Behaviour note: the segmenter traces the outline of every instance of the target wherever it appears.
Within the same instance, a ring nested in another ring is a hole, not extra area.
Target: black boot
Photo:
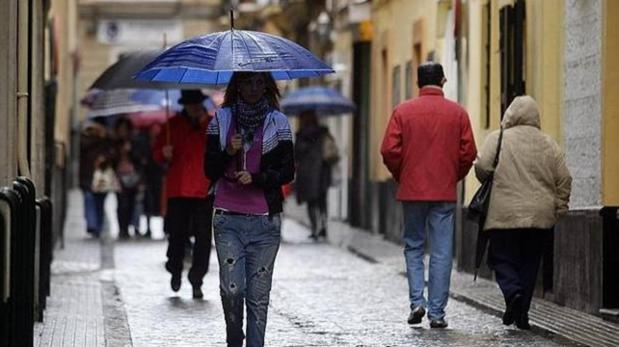
[[[531,328],[529,321],[528,313],[526,312],[521,312],[517,318],[516,319],[516,325],[519,329],[524,330],[530,330]]]
[[[515,294],[512,299],[508,301],[505,312],[502,319],[504,325],[510,325],[514,323],[518,318],[521,314],[522,296],[521,294]]]

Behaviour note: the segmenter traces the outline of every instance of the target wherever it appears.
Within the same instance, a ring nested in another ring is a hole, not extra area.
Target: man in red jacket
[[[179,103],[184,105],[182,112],[169,120],[155,142],[153,149],[153,157],[158,163],[167,163],[166,183],[167,211],[165,217],[165,228],[168,235],[168,244],[166,268],[171,274],[171,289],[176,292],[180,289],[186,241],[190,236],[194,236],[192,265],[187,276],[193,288],[193,298],[203,298],[201,287],[203,278],[208,270],[211,248],[212,197],[208,197],[209,180],[204,176],[203,161],[206,144],[206,131],[210,118],[202,102],[207,98],[200,90],[182,90]]]
[[[384,137],[381,150],[384,162],[398,184],[397,199],[403,203],[405,228],[404,237],[411,312],[408,318],[408,324],[419,324],[427,310],[431,328],[447,328],[444,309],[448,299],[453,254],[454,214],[457,182],[466,176],[476,156],[476,149],[467,112],[456,103],[444,98],[442,87],[446,81],[441,64],[429,62],[421,65],[418,70],[419,97],[400,104],[394,110]],[[430,240],[430,257],[427,301],[424,296],[424,246],[427,229]]]

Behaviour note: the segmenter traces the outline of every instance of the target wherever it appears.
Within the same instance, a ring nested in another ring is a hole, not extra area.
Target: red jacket
[[[456,183],[465,177],[471,167],[477,152],[467,112],[458,104],[444,98],[442,90],[437,87],[423,87],[418,98],[403,103],[394,110],[382,143],[381,152],[385,164],[399,185],[396,198],[401,201],[456,201]]]
[[[188,198],[203,198],[207,196],[210,182],[205,176],[203,163],[206,146],[206,131],[210,118],[202,122],[198,128],[194,128],[187,117],[179,114],[171,118],[167,124],[163,127],[161,132],[153,145],[153,155],[155,160],[162,164],[166,162],[161,149],[166,145],[167,139],[167,127],[170,126],[170,144],[173,148],[173,153],[166,175],[166,194],[167,198],[183,197]]]

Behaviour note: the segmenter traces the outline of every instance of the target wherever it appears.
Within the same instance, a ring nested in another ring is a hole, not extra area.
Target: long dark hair
[[[277,85],[270,72],[234,72],[227,86],[222,107],[231,107],[240,96],[238,90],[240,81],[251,77],[255,74],[261,74],[265,80],[266,86],[265,96],[269,102],[270,106],[278,110],[280,109],[279,103],[280,93]]]

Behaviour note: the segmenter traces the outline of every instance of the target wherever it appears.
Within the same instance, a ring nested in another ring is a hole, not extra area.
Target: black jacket
[[[302,128],[296,135],[295,152],[296,166],[298,171],[295,183],[295,193],[299,203],[316,200],[326,196],[327,192],[332,180],[331,173],[332,165],[326,162],[323,158],[323,148],[324,142],[327,137],[332,137],[326,127],[322,126],[313,126]]]
[[[260,172],[251,175],[253,184],[263,189],[270,215],[282,212],[283,193],[281,187],[294,179],[295,168],[294,163],[294,152],[291,132],[286,116],[277,111],[272,111],[265,119],[263,135],[263,145]],[[204,168],[206,176],[210,179],[216,191],[217,181],[223,176],[229,162],[235,159],[224,150],[232,115],[229,108],[224,108],[219,110],[214,118],[209,124],[207,135],[207,149],[205,153]]]

